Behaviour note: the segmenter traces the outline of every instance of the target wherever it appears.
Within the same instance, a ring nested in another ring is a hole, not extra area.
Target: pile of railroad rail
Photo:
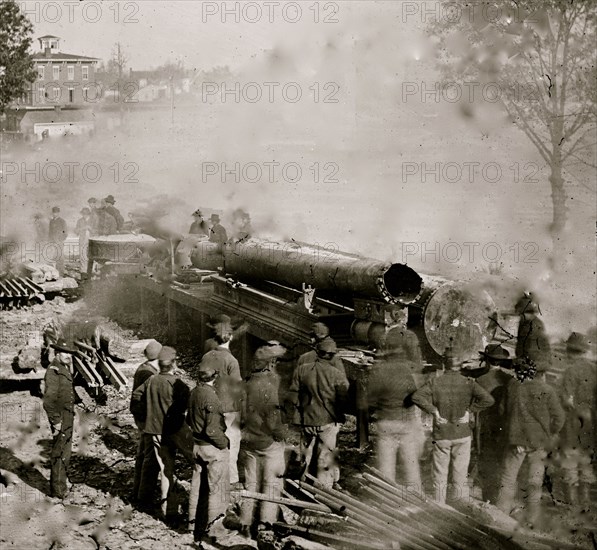
[[[312,484],[301,481],[290,483],[304,494],[308,494],[316,501],[326,506],[334,513],[343,517],[348,527],[354,528],[356,533],[369,535],[368,542],[359,541],[358,546],[365,548],[398,548],[404,550],[450,550],[455,548],[486,549],[519,549],[523,547],[511,541],[509,537],[448,506],[429,500],[407,488],[391,481],[374,468],[365,465],[366,471],[359,480],[359,499],[345,492],[325,487],[310,475],[305,476]]]
[[[521,550],[528,547],[537,548],[570,548],[574,546],[535,533],[527,535],[484,524],[473,517],[447,505],[438,503],[412,491],[406,487],[390,480],[375,468],[365,465],[365,473],[356,477],[358,497],[347,492],[325,487],[313,477],[307,474],[302,481],[287,480],[288,491],[283,491],[283,497],[275,498],[263,494],[241,491],[239,497],[271,501],[297,509],[310,510],[308,514],[302,514],[297,525],[278,522],[272,527],[282,537],[294,534],[334,548],[353,549],[449,550],[456,549],[497,550]]]
[[[0,310],[13,309],[19,309],[44,300],[44,288],[28,277],[2,277],[0,280]]]

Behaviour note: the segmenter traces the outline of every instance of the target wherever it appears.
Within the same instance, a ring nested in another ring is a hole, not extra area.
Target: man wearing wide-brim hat
[[[51,497],[65,498],[68,489],[67,484],[67,470],[71,455],[74,418],[75,393],[73,384],[72,361],[72,355],[76,351],[62,338],[50,345],[55,351],[55,357],[47,369],[44,379],[44,385],[43,406],[49,420],[53,436],[52,447],[50,457],[50,479]]]
[[[478,471],[478,478],[482,491],[483,501],[495,503],[499,488],[499,478],[502,461],[502,453],[504,446],[504,418],[500,413],[500,409],[507,385],[512,378],[511,371],[505,371],[506,367],[510,368],[512,362],[508,350],[498,344],[488,344],[483,351],[479,351],[480,361],[484,368],[478,369],[472,369],[483,371],[475,380],[494,398],[494,404],[478,413],[474,428],[476,456]]]
[[[218,214],[211,214],[210,219],[212,225],[209,231],[209,241],[223,245],[227,242],[228,239],[226,229],[220,224],[220,218]]]
[[[547,363],[535,363],[531,360],[520,359],[515,362],[515,377],[508,383],[502,408],[505,415],[505,431],[506,435],[504,457],[496,506],[507,514],[511,514],[517,489],[517,477],[524,462],[528,463],[528,472],[525,508],[525,522],[536,529],[541,520],[541,496],[547,456],[565,421],[565,414],[555,389],[545,382],[545,372],[548,367]]]
[[[123,227],[124,223],[124,219],[119,210],[114,206],[116,201],[112,195],[108,195],[104,200],[106,204],[105,208],[106,212],[112,216],[116,221],[117,226],[117,230],[120,231]]]
[[[591,346],[587,336],[573,331],[566,343],[566,360],[568,367],[564,374],[561,389],[562,401],[567,412],[565,425],[560,435],[560,443],[562,451],[562,470],[567,502],[573,505],[580,504],[587,509],[590,504],[590,488],[596,480],[591,459],[595,451],[595,438],[597,379],[597,363],[586,356]]]

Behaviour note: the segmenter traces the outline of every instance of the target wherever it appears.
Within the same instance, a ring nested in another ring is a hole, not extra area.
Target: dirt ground
[[[1,520],[0,547],[20,550],[51,549],[155,549],[167,547],[172,549],[197,548],[190,535],[170,527],[150,515],[135,510],[128,502],[132,487],[137,434],[128,406],[130,396],[128,391],[118,392],[108,386],[108,403],[102,407],[87,399],[77,406],[72,458],[69,469],[70,493],[63,502],[49,497],[49,470],[48,466],[51,437],[49,426],[33,381],[3,382],[0,392],[0,469],[2,476],[0,499]],[[32,335],[39,327],[59,311],[72,313],[82,302],[68,304],[59,299],[31,309],[4,313],[1,321],[2,369],[8,368],[6,362]],[[555,490],[551,502],[545,497],[546,533],[551,537],[558,537],[573,543],[579,548],[591,548],[588,530],[597,527],[587,515],[573,514],[568,507],[556,502],[557,495]],[[339,443],[342,486],[351,490],[365,463],[375,464],[375,457],[371,446],[361,450],[355,448],[355,422],[351,417],[340,433]],[[177,459],[177,491],[182,513],[185,509],[191,475],[190,466],[181,459]],[[428,437],[422,463],[425,483],[430,483],[431,442]],[[126,363],[122,369],[131,375],[135,367]],[[296,433],[289,441],[289,445],[298,446]],[[134,341],[133,333],[122,331]],[[233,520],[234,505],[230,511]]]

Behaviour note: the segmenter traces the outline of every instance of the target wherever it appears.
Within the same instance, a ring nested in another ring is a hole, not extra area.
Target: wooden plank
[[[104,384],[97,372],[92,368],[84,361],[75,355],[73,355],[73,365],[77,372],[82,376],[86,383],[90,388],[95,388]]]
[[[126,378],[119,370],[109,357],[100,357],[97,363],[97,367],[99,371],[103,373],[113,386],[119,391],[124,388],[126,388],[128,384]]]

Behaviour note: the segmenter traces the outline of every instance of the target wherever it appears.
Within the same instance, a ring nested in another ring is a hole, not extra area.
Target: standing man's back
[[[347,392],[349,385],[345,375],[333,365],[332,361],[337,351],[335,343],[331,339],[319,343],[317,350],[318,356],[316,362],[300,365],[295,369],[289,391],[289,400],[298,408],[303,432],[308,446],[306,453],[306,469],[312,468],[316,472],[318,480],[324,485],[331,487],[338,482],[340,473],[335,458],[337,438],[341,425],[345,420],[343,409],[345,405]]]
[[[545,460],[554,439],[564,425],[565,415],[555,390],[545,382],[543,374],[547,368],[547,363],[539,364],[536,368],[534,363],[524,360],[517,364],[515,372],[517,377],[508,384],[502,410],[505,416],[506,436],[507,444],[500,482],[500,488],[496,506],[509,515],[514,505],[518,474],[524,462],[528,462],[526,517],[527,522],[535,527],[540,519],[542,487],[545,470]]]
[[[445,502],[451,488],[451,498],[467,500],[468,496],[468,484],[467,480],[471,449],[472,435],[470,424],[470,414],[478,412],[494,404],[493,397],[476,382],[463,376],[460,372],[461,364],[448,355],[445,360],[448,370],[442,375],[429,381],[414,394],[412,399],[421,409],[434,416],[433,435],[434,442],[433,457],[433,478],[435,497],[439,502]],[[452,485],[448,486],[449,474],[451,470]]]
[[[189,389],[184,382],[174,375],[176,352],[173,348],[163,346],[158,357],[159,373],[150,377],[133,392],[131,407],[145,405],[146,412],[143,430],[145,452],[141,475],[141,482],[139,490],[139,499],[143,506],[148,506],[152,500],[155,478],[155,463],[159,465],[161,495],[160,510],[164,517],[175,515],[177,510],[173,489],[174,479],[174,465],[176,446],[173,436],[182,428],[189,399]]]

